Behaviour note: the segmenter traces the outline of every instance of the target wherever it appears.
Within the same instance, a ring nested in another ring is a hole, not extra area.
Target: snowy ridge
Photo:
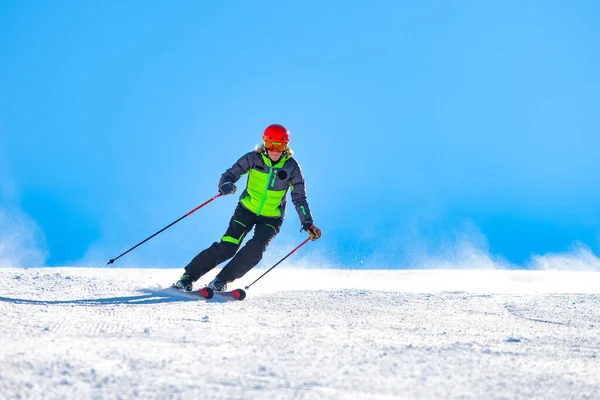
[[[23,269],[0,268],[0,398],[52,399],[67,398],[137,398],[188,399],[205,398],[208,390],[212,399],[320,399],[543,398],[548,399],[599,398],[600,272],[538,271],[376,271],[308,270],[283,268],[270,273],[249,290],[246,301],[222,303],[163,295],[160,290],[175,280],[182,271],[171,269],[53,268]],[[238,283],[241,288],[259,276],[264,270],[254,270]]]

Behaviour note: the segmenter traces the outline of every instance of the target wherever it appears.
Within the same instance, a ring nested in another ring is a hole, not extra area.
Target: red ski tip
[[[208,299],[210,299],[214,296],[214,292],[209,288],[203,288],[199,290],[200,295],[205,298]]]
[[[238,300],[244,300],[246,296],[246,294],[244,290],[240,289],[235,289],[237,290],[234,290],[230,293]]]

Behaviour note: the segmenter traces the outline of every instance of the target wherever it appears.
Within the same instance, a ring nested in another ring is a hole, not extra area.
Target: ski
[[[240,301],[245,299],[246,297],[246,292],[242,289],[233,289],[235,290],[220,292],[214,292],[213,290],[213,298],[218,298],[232,300],[236,300]],[[199,289],[202,290],[204,289]]]
[[[246,292],[242,289],[237,289],[229,291],[220,292],[216,292],[212,289],[208,287],[205,287],[198,290],[186,291],[179,289],[175,289],[180,293],[184,295],[197,297],[208,300],[212,299],[227,300],[236,300],[240,301],[246,299]]]

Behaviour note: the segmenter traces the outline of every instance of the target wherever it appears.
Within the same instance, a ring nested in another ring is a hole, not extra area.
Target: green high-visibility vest
[[[283,167],[289,156],[284,156],[277,164],[273,165],[271,160],[266,155],[261,154],[268,171],[262,172],[255,169],[250,169],[246,191],[249,194],[241,200],[242,204],[249,210],[260,216],[271,217],[277,217],[281,216],[281,211],[279,207],[289,188],[282,190],[275,190],[275,182],[277,175],[277,171]]]

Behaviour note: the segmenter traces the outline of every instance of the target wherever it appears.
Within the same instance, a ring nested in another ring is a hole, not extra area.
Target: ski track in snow
[[[600,272],[487,271],[358,271],[281,269],[270,274],[248,291],[248,298],[241,302],[216,302],[192,299],[160,292],[177,278],[181,271],[167,269],[53,268],[0,269],[0,399],[401,399],[600,399]],[[256,269],[238,283],[245,286],[264,271]]]

